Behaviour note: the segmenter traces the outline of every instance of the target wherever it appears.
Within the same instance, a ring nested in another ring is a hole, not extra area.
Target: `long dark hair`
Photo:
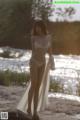
[[[47,25],[41,20],[36,20],[33,25],[32,31],[32,35],[36,36],[37,35],[38,37],[39,34],[36,29],[36,27],[40,27],[43,35],[47,35],[48,34]]]

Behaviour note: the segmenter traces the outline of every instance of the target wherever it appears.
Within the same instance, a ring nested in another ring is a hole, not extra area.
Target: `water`
[[[60,82],[60,84],[63,84],[64,90],[66,94],[78,95],[79,93],[78,94],[78,89],[80,81],[80,56],[74,55],[53,55],[55,63],[55,69],[54,71],[50,70],[50,76],[52,77],[53,81],[54,79]],[[15,55],[15,58],[6,58],[0,57],[0,70],[3,71],[7,70],[21,72],[28,72],[29,74],[29,61],[31,56],[31,52],[32,51],[28,50],[15,49],[7,47],[3,47],[1,48],[0,49],[0,53],[4,52],[5,49],[6,51],[6,49],[11,51],[11,53],[9,54]],[[18,58],[19,53],[20,55]]]

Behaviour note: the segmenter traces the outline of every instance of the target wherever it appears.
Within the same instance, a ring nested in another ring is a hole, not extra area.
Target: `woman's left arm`
[[[50,40],[50,44],[48,48],[48,51],[50,63],[50,67],[53,71],[55,69],[55,65],[54,60],[52,49],[52,42]]]

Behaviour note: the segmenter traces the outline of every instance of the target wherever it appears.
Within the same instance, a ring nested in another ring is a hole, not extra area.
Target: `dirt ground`
[[[80,103],[76,102],[77,101],[72,101],[63,99],[53,98],[49,98],[49,105],[47,106],[45,111],[44,112],[40,112],[40,116],[41,120],[80,120]]]
[[[40,119],[43,120],[80,120],[80,103],[75,101],[68,100],[56,98],[49,98],[49,102],[48,107],[47,105],[45,111],[43,111],[39,112]],[[7,87],[3,86],[0,86],[0,112],[4,111],[4,110],[6,111],[11,110],[15,110],[18,103],[19,103],[20,99],[24,93],[24,92],[26,89],[26,87],[22,86],[11,86]]]

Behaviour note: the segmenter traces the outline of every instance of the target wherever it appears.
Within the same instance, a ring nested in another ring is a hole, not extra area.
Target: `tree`
[[[51,14],[50,10],[51,12],[50,6],[52,6],[48,4],[48,0],[46,0],[44,3],[43,0],[0,0],[0,45],[4,46],[5,45],[13,47],[23,48],[27,48],[29,49],[31,44],[30,41],[30,35],[33,21],[35,17],[35,13],[37,13],[36,17],[38,15],[40,15],[42,19],[47,20],[48,20],[48,16]]]
[[[0,1],[0,19],[1,17],[0,22],[0,45],[4,46],[5,45],[15,47],[25,48],[29,48],[30,44],[30,33],[32,25],[31,22],[32,24],[32,0],[3,0],[5,1],[1,0]]]
[[[60,18],[64,20],[62,21],[67,21],[68,19],[72,19],[73,16],[76,12],[75,8],[71,7],[68,7],[63,9],[61,8],[57,8],[55,11],[55,13],[57,16],[58,21]]]
[[[37,0],[33,0],[32,10],[32,14],[33,18],[38,18],[48,21],[49,20],[49,16],[51,16],[53,11],[52,6],[53,5],[49,4],[49,0]],[[53,0],[50,0],[51,1]]]

